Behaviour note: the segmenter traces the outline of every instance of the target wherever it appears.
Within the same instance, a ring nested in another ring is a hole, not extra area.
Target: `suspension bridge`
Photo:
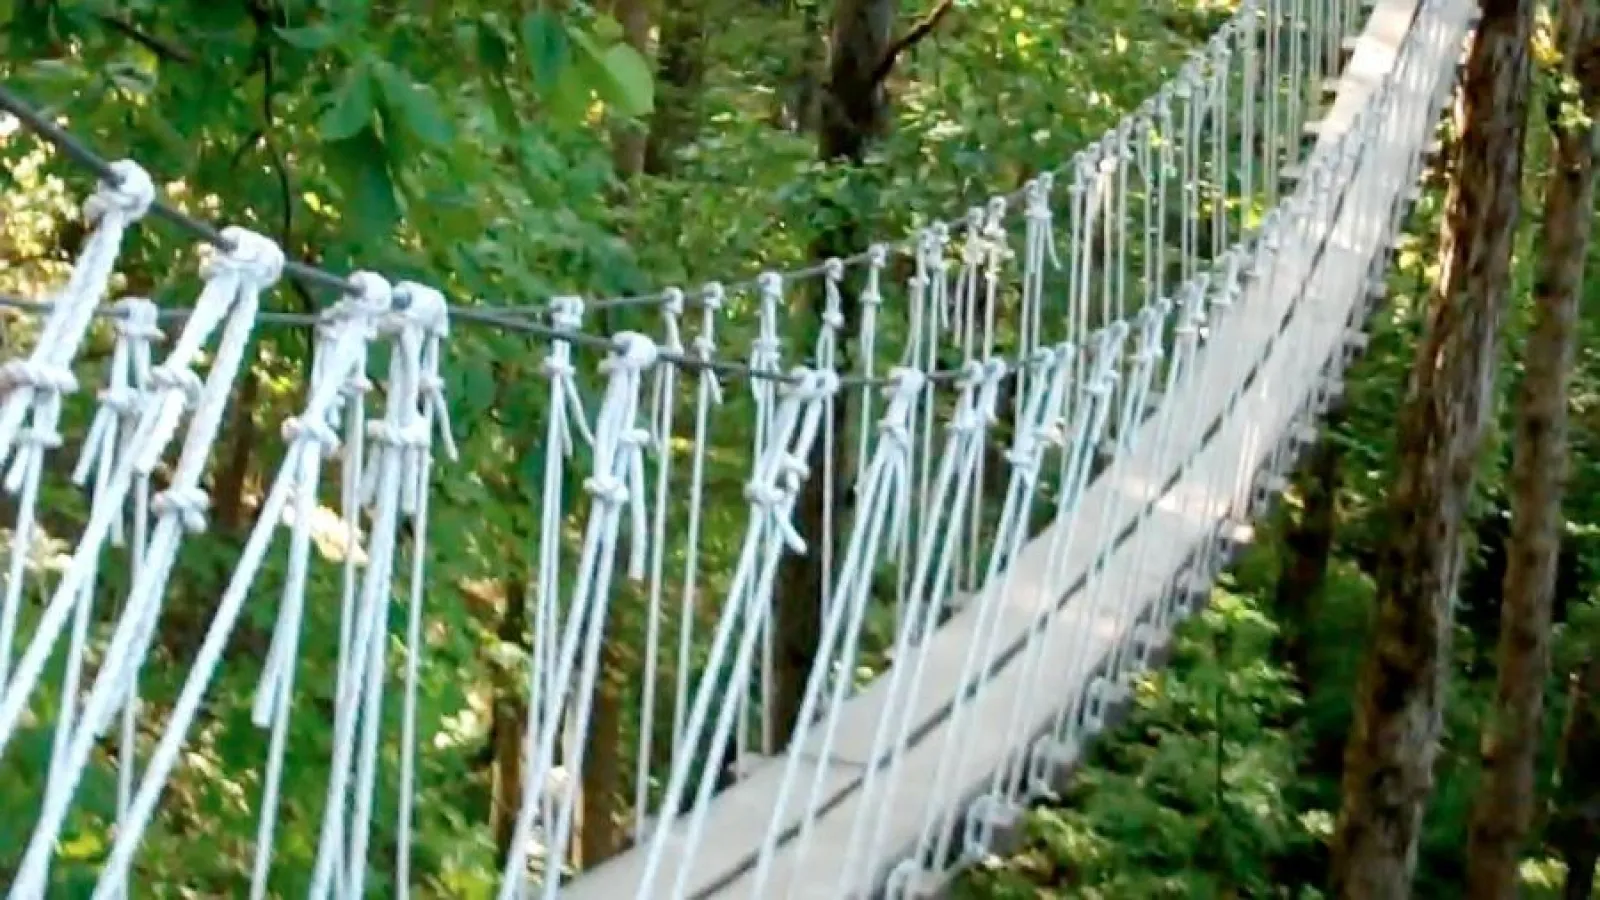
[[[418,889],[411,849],[419,735],[415,692],[430,608],[454,598],[425,572],[431,479],[454,459],[447,387],[452,329],[486,326],[529,334],[546,347],[543,464],[518,812],[498,883],[498,898],[927,897],[944,895],[962,865],[1014,847],[1029,803],[1061,794],[1090,741],[1125,713],[1136,677],[1164,664],[1175,626],[1194,611],[1306,446],[1357,353],[1476,14],[1469,0],[1247,0],[1169,84],[1090,148],[965,216],[803,271],[616,301],[561,297],[538,309],[454,302],[436,288],[364,272],[338,276],[288,259],[272,240],[240,228],[215,229],[165,205],[137,161],[108,163],[7,90],[3,106],[27,127],[101,177],[83,212],[91,227],[68,281],[48,297],[3,299],[39,324],[31,348],[0,366],[0,461],[13,510],[0,612],[0,766],[16,765],[23,746],[47,746],[36,794],[0,798],[26,843],[0,849],[12,900],[52,896],[51,868],[90,766],[115,768],[114,829],[93,897],[108,900],[139,891],[133,863],[200,726],[220,667],[245,666],[261,678],[251,718],[260,731],[251,897],[281,894],[284,876],[316,898],[369,894],[372,866],[391,867],[394,894]],[[294,317],[260,311],[263,298],[291,278],[334,289],[342,298],[315,319],[316,351],[300,414],[282,423],[284,454],[177,694],[141,697],[140,674],[161,626],[163,600],[185,538],[207,528],[206,468],[254,329]],[[630,805],[632,846],[597,865],[569,865],[603,650],[623,602],[639,604],[646,620]],[[159,215],[213,247],[192,307],[107,295],[125,233]],[[70,477],[93,502],[62,570],[35,566],[48,457],[62,448],[63,399],[94,375],[102,391]],[[819,571],[806,678],[790,734],[779,720],[786,572],[800,560]],[[291,759],[284,734],[308,689],[330,698],[333,738],[327,759]],[[279,808],[285,771],[312,765],[327,778],[324,808],[288,818]],[[659,310],[660,333],[587,331],[591,309],[626,304]],[[274,623],[262,658],[227,652],[248,603]],[[748,349],[717,346],[735,295],[748,295],[758,337]],[[731,551],[706,546],[702,509],[739,510],[743,541]],[[707,488],[706,458],[714,450],[748,461],[742,492]],[[333,561],[313,551],[318,508],[334,508],[349,551]],[[274,846],[292,838],[316,847],[311,872],[274,869]],[[116,333],[111,361],[89,369],[80,351],[98,321]],[[338,638],[302,640],[310,606],[338,608]],[[307,654],[331,654],[336,685],[296,682]],[[791,320],[802,289],[820,298],[820,333]],[[394,810],[393,846],[374,851],[377,809]],[[570,477],[581,479],[577,535],[564,534]],[[110,553],[123,558],[129,583],[115,588],[99,571]],[[286,575],[253,592],[273,553]],[[819,491],[818,521],[799,522],[807,491]],[[860,314],[843,354],[847,294]],[[600,390],[587,401],[577,385],[591,371]]]

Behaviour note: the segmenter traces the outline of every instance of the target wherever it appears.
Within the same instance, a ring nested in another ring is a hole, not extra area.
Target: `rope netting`
[[[666,290],[644,301],[659,313],[659,332],[592,333],[592,311],[623,302],[557,297],[537,321],[526,310],[453,304],[436,288],[364,272],[336,277],[290,261],[270,238],[239,228],[196,232],[213,245],[195,302],[181,309],[107,295],[122,238],[159,204],[150,177],[133,161],[110,163],[82,212],[91,229],[67,282],[46,302],[19,303],[40,320],[31,352],[0,367],[0,462],[15,511],[0,616],[0,767],[44,761],[3,809],[23,826],[9,897],[45,897],[58,844],[88,803],[113,827],[93,896],[109,900],[134,890],[135,857],[208,714],[207,695],[225,666],[259,678],[250,717],[260,732],[250,895],[364,896],[377,865],[400,897],[419,882],[412,846],[421,735],[417,699],[430,605],[455,602],[451,586],[430,577],[429,507],[438,455],[456,458],[444,387],[454,322],[525,331],[546,341],[538,526],[528,582],[527,718],[516,812],[498,884],[498,896],[792,896],[919,895],[959,864],[1003,847],[1029,801],[1057,793],[1086,743],[1113,720],[1224,562],[1231,533],[1283,479],[1342,369],[1445,96],[1470,3],[1424,0],[1385,67],[1342,108],[1330,90],[1367,15],[1353,0],[1248,0],[1166,87],[1066,165],[949,223],[796,273],[766,273],[749,286]],[[184,540],[207,528],[206,472],[255,329],[273,321],[259,304],[285,277],[312,278],[344,295],[315,319],[315,354],[300,413],[281,424],[282,454],[176,693],[152,697],[140,687]],[[572,865],[591,732],[625,620],[643,622],[625,650],[624,791],[632,848],[588,873]],[[100,316],[116,333],[95,412],[70,478],[92,501],[62,566],[42,567],[41,498],[82,346]],[[327,747],[290,749],[289,724],[312,690],[331,727]],[[755,338],[742,352],[717,346],[738,292],[752,300]],[[325,788],[321,808],[283,810],[283,783],[310,770]],[[347,553],[333,563],[314,552],[322,507],[333,508]],[[229,652],[244,615],[271,623],[264,654]],[[289,840],[310,848],[307,872],[274,869],[275,848]],[[109,766],[117,775],[110,801],[84,800],[86,773]],[[337,635],[306,632],[307,609],[337,607]],[[284,554],[274,596],[252,596],[272,553]],[[331,661],[332,686],[295,682],[317,655]],[[710,476],[732,458],[746,471],[738,485]],[[108,555],[126,568],[126,584],[101,577]],[[393,815],[375,848],[376,817]]]

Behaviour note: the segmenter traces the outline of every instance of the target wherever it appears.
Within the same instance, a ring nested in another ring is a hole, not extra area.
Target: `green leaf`
[[[591,87],[598,92],[603,100],[627,116],[640,116],[648,114],[653,107],[653,85],[650,68],[639,53],[627,44],[618,43],[604,48],[582,29],[575,27],[568,29],[568,35],[580,52],[578,56],[580,65],[591,82]]]
[[[370,74],[366,65],[358,63],[347,70],[343,82],[330,94],[330,105],[317,124],[324,139],[330,141],[341,141],[352,137],[370,124],[374,101]]]
[[[448,143],[453,135],[453,129],[430,92],[425,88],[414,83],[400,70],[384,61],[374,65],[374,72],[390,110],[397,115],[408,131],[424,142],[436,146]]]
[[[372,130],[367,128],[346,139],[330,142],[326,146],[329,171],[339,185],[345,201],[343,211],[354,231],[363,238],[378,238],[388,235],[400,218],[394,183],[388,167],[388,155],[384,146]]]
[[[625,114],[637,117],[647,115],[653,110],[653,78],[648,64],[635,48],[625,43],[618,43],[609,48],[604,54],[603,63],[617,90],[615,102]]]
[[[567,33],[556,14],[540,9],[524,17],[521,26],[521,36],[537,90],[545,91],[554,88],[571,60],[571,49]]]
[[[331,46],[341,38],[340,28],[328,23],[319,24],[296,28],[276,28],[275,31],[282,40],[297,48],[310,51],[320,50]]]

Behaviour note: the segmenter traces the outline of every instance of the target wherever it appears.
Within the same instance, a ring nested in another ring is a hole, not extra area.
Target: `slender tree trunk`
[[[503,859],[509,850],[521,797],[523,748],[528,712],[528,700],[524,692],[525,674],[494,665],[491,678],[491,716],[488,747],[491,767],[491,825],[497,848],[497,858]],[[495,634],[499,640],[531,651],[527,628],[525,586],[517,579],[506,579],[504,606]]]
[[[697,0],[664,0],[658,52],[656,103],[643,160],[644,172],[660,175],[671,171],[673,156],[694,134],[698,116],[698,101],[705,70],[704,12]]]
[[[626,183],[644,171],[650,129],[645,122],[619,122],[612,126],[612,148],[614,169],[619,179]],[[651,23],[649,0],[614,0],[613,13],[622,28],[624,41],[632,47],[648,60]]]
[[[1535,321],[1525,350],[1511,476],[1511,518],[1501,615],[1496,702],[1490,706],[1483,742],[1484,777],[1475,800],[1468,839],[1468,897],[1474,900],[1514,900],[1518,895],[1518,866],[1535,808],[1535,763],[1542,731],[1544,687],[1549,674],[1552,607],[1563,522],[1562,504],[1567,468],[1568,392],[1574,361],[1579,304],[1594,212],[1594,139],[1597,133],[1592,124],[1574,122],[1573,110],[1560,110],[1552,123],[1554,164],[1545,187],[1545,209],[1535,290]],[[1579,85],[1581,109],[1589,118],[1600,112],[1600,16],[1591,0],[1561,0],[1558,36],[1566,63],[1589,77]]]
[[[889,102],[880,72],[889,50],[899,0],[840,0],[835,4],[829,74],[822,100],[819,155],[824,161],[859,166],[871,144],[884,133]],[[822,624],[820,602],[822,584],[832,573],[824,572],[817,542],[821,541],[824,505],[825,446],[818,440],[808,462],[811,473],[797,502],[796,525],[812,542],[806,554],[785,556],[775,603],[775,682],[772,716],[779,746],[786,745],[796,725],[810,672],[815,663]],[[817,259],[848,255],[860,247],[860,209],[840,209],[813,245]],[[839,368],[847,370],[859,320],[855,297],[846,290],[842,312],[846,323],[839,336]],[[835,402],[835,434],[842,436],[848,415],[847,396],[841,392]],[[835,440],[833,473],[847,472],[847,441]],[[836,489],[833,522],[843,521],[839,513],[846,491]],[[818,316],[822,313],[820,296],[812,299]]]
[[[624,657],[617,633],[613,632],[602,642],[599,678],[597,682],[583,756],[581,826],[578,844],[581,867],[591,869],[622,850],[626,840],[621,799],[624,789],[621,731],[624,690],[622,682],[637,665]]]
[[[1463,129],[1456,174],[1447,203],[1440,285],[1432,300],[1399,420],[1398,476],[1389,500],[1389,530],[1378,558],[1376,628],[1358,686],[1355,722],[1346,750],[1341,809],[1332,846],[1332,893],[1348,900],[1401,900],[1409,896],[1424,805],[1430,793],[1450,658],[1453,598],[1462,566],[1462,531],[1492,403],[1498,336],[1506,305],[1512,245],[1520,212],[1520,187],[1530,74],[1529,45],[1534,0],[1486,0],[1466,68],[1461,111]]]
[[[1566,866],[1565,900],[1590,900],[1594,886],[1596,864],[1600,859],[1600,769],[1593,762],[1600,757],[1600,654],[1592,654],[1571,687],[1568,719],[1562,741],[1562,760],[1559,778],[1559,799],[1551,821],[1550,840]]]
[[[1275,588],[1275,605],[1280,621],[1284,623],[1282,654],[1304,689],[1309,687],[1310,667],[1307,656],[1306,629],[1317,617],[1317,599],[1325,583],[1335,538],[1337,521],[1337,500],[1341,478],[1342,449],[1330,435],[1341,414],[1334,409],[1328,414],[1324,437],[1313,449],[1302,470],[1299,491],[1303,504],[1297,521],[1292,521],[1285,531],[1284,542],[1287,560]]]

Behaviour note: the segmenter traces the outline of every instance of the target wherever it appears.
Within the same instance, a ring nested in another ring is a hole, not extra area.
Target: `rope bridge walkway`
[[[12,900],[52,896],[51,867],[93,765],[115,769],[112,840],[93,897],[130,896],[140,846],[207,716],[207,693],[224,665],[258,672],[256,835],[249,895],[364,896],[379,866],[398,897],[421,882],[411,845],[419,774],[417,688],[430,605],[455,602],[428,574],[430,486],[455,457],[446,393],[451,327],[480,326],[526,332],[546,346],[544,435],[520,797],[498,898],[917,897],[940,895],[963,864],[1014,845],[1028,803],[1058,795],[1090,740],[1125,712],[1135,677],[1163,663],[1175,624],[1195,610],[1262,504],[1278,491],[1356,352],[1472,22],[1468,0],[1248,0],[1166,87],[1068,164],[951,222],[796,273],[765,273],[750,283],[595,302],[565,296],[540,309],[453,304],[436,288],[362,272],[342,277],[287,260],[273,241],[241,228],[213,229],[165,205],[135,161],[107,163],[6,91],[9,112],[102,177],[83,209],[91,228],[68,281],[49,300],[5,299],[40,324],[30,352],[0,367],[0,460],[12,523],[0,607],[0,766],[32,765],[33,792],[0,799],[25,844],[0,850]],[[177,694],[141,697],[141,674],[162,623],[163,600],[185,538],[207,528],[206,468],[255,327],[303,318],[260,311],[263,296],[292,277],[342,295],[315,322],[316,352],[300,413],[282,423],[282,458]],[[644,617],[637,720],[627,722],[632,847],[592,866],[573,861],[583,770],[609,636],[623,613]],[[110,363],[94,367],[99,403],[70,476],[93,500],[65,567],[46,572],[40,505],[68,396],[92,375],[78,353],[100,319],[116,332]],[[191,308],[106,296],[124,234],[158,214],[214,246]],[[332,721],[332,744],[317,758],[287,748],[287,725],[315,691]],[[658,335],[585,331],[593,310],[625,304],[659,311]],[[758,337],[742,355],[716,344],[738,294],[750,298]],[[322,809],[279,809],[286,772],[325,777]],[[247,605],[273,628],[265,655],[229,650]],[[742,495],[706,483],[711,453],[748,459]],[[705,521],[718,510],[743,516],[737,548],[708,546]],[[347,553],[312,554],[323,505],[333,508]],[[310,872],[274,868],[274,846],[292,840],[316,848]],[[296,671],[322,652],[334,660],[334,685],[296,685]],[[308,608],[338,608],[338,635],[303,634]],[[283,554],[281,585],[253,592],[271,554]],[[102,575],[108,557],[127,567],[125,586]]]

